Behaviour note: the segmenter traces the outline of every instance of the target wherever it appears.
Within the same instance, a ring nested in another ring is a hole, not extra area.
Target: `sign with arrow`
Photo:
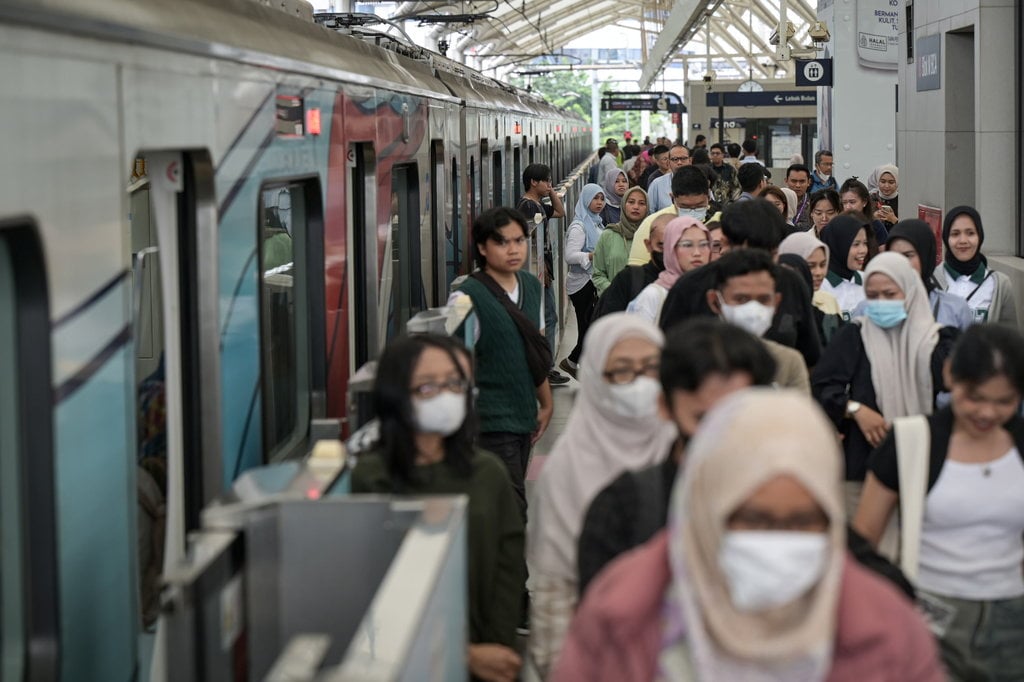
[[[818,103],[816,91],[788,91],[781,91],[706,93],[706,107],[716,107],[719,103],[718,99],[720,95],[724,97],[724,106],[729,107],[796,106],[814,106]]]

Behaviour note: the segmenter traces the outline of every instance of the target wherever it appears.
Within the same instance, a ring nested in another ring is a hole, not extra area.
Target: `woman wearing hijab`
[[[942,364],[949,355],[958,332],[956,328],[940,326],[933,318],[926,290],[920,278],[903,255],[886,252],[873,259],[865,274],[865,292],[868,300],[864,315],[838,331],[814,368],[811,379],[813,393],[842,436],[846,462],[847,500],[849,514],[854,512],[866,472],[868,454],[882,442],[896,417],[932,414],[936,396],[943,388]]]
[[[813,293],[812,300],[821,338],[826,345],[843,322],[841,309],[835,297],[830,293],[822,289],[828,269],[830,251],[826,244],[813,235],[813,231],[801,231],[788,236],[779,244],[780,263],[783,256],[796,256],[805,263],[810,275],[810,288]]]
[[[704,224],[690,216],[672,219],[666,227],[664,246],[664,258],[665,268],[654,282],[645,287],[641,292],[627,307],[627,313],[637,314],[657,325],[661,311],[669,291],[682,274],[706,264],[710,261],[711,253],[710,233]]]
[[[648,202],[646,193],[640,187],[634,187],[627,190],[622,199],[620,217],[618,221],[608,225],[602,233],[595,249],[593,262],[594,268],[592,280],[599,296],[603,294],[617,274],[626,267],[634,235],[648,213]]]
[[[943,227],[943,240],[946,246],[945,260],[942,268],[936,269],[934,276],[940,288],[965,299],[970,307],[977,322],[991,321],[1018,327],[1019,323],[1014,295],[1009,277],[988,268],[987,260],[980,250],[985,238],[980,214],[971,206],[958,206],[947,212]]]
[[[906,257],[912,268],[919,273],[929,295],[929,303],[936,321],[943,326],[956,327],[962,331],[974,323],[973,313],[963,298],[939,289],[933,275],[936,261],[936,248],[934,235],[929,225],[922,220],[912,219],[899,222],[890,232],[886,247],[887,251],[898,253]],[[863,314],[864,301],[854,310],[854,317]]]
[[[605,225],[609,225],[620,222],[621,203],[629,186],[629,182],[626,174],[621,168],[609,169],[601,182],[605,199],[605,205],[601,213],[602,220]]]
[[[544,675],[558,654],[578,599],[577,541],[586,511],[594,495],[625,470],[647,467],[665,459],[677,435],[675,426],[658,415],[660,351],[665,339],[655,325],[634,315],[615,313],[596,320],[588,337],[580,365],[581,387],[564,431],[555,443],[539,479],[527,529],[527,559],[531,574],[531,626],[529,652]]]
[[[799,205],[799,200],[795,192],[791,189],[787,187],[780,187],[780,189],[786,198],[787,212],[786,211],[787,223],[792,226],[795,226],[795,219]]]
[[[856,218],[845,214],[832,219],[820,234],[820,239],[828,248],[828,270],[821,284],[820,289],[833,295],[838,302],[843,320],[849,320],[854,309],[864,298],[863,281],[861,273],[868,255],[868,240],[867,231]]]
[[[682,680],[698,682],[801,682],[869,680],[876,682],[939,682],[944,679],[932,636],[907,600],[885,581],[854,562],[845,551],[845,520],[839,484],[840,465],[834,431],[809,399],[788,390],[750,389],[726,398],[707,414],[687,452],[687,460],[673,492],[668,529],[617,560],[593,581],[576,615],[552,680]]]
[[[577,324],[577,342],[567,358],[563,359],[559,366],[573,377],[577,378],[577,366],[585,337],[597,298],[597,290],[592,281],[594,251],[603,229],[601,214],[605,204],[604,190],[597,184],[585,184],[574,208],[573,219],[566,231],[564,260],[568,266],[565,287],[574,308]]]
[[[867,188],[876,207],[876,216],[890,225],[899,222],[898,213],[898,195],[899,173],[898,168],[891,164],[884,164],[874,169],[867,179]]]

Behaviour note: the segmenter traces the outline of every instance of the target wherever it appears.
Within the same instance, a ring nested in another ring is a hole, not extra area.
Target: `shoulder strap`
[[[977,284],[974,288],[965,298],[968,302],[976,294],[988,279],[994,275],[995,271],[990,269],[981,282]]]
[[[913,582],[917,579],[925,500],[928,484],[930,444],[930,435],[927,417],[919,415],[896,418],[893,426],[894,430],[898,469],[901,539],[900,566],[905,575]]]
[[[535,386],[541,385],[546,378],[552,363],[551,351],[546,339],[526,316],[519,306],[512,302],[502,287],[486,272],[479,270],[470,276],[479,282],[489,290],[507,312],[522,338],[527,361]],[[527,282],[517,274],[517,279],[520,289],[520,301],[525,303]]]

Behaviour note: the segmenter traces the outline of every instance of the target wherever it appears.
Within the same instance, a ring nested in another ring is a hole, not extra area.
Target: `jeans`
[[[553,289],[553,285],[544,286],[544,303],[545,335],[551,350],[552,358],[552,367],[554,367],[554,361],[557,356],[558,330],[558,320],[555,299]]]
[[[578,362],[582,351],[584,338],[588,329],[597,301],[597,289],[589,280],[584,287],[574,294],[570,294],[570,299],[573,305],[576,317],[578,334],[576,345],[568,356],[569,360],[574,363]]]
[[[992,601],[974,601],[938,596],[939,600],[955,608],[956,614],[944,635],[939,641],[941,655],[950,679],[958,682],[991,681],[1010,682],[1024,679],[1024,597]]]
[[[477,444],[480,448],[496,455],[504,462],[510,477],[524,523],[526,519],[527,504],[525,492],[525,477],[531,450],[531,434],[522,434],[506,432],[485,432],[478,435]]]

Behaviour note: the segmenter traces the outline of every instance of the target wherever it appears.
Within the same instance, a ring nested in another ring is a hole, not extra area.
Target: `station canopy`
[[[444,50],[448,56],[499,78],[529,68],[531,64],[572,66],[572,59],[562,58],[562,50],[568,43],[610,26],[636,32],[640,60],[633,59],[632,67],[643,71],[639,83],[641,91],[650,87],[669,64],[712,63],[712,70],[722,77],[768,79],[790,76],[791,63],[778,58],[778,46],[771,44],[771,37],[778,29],[784,3],[793,56],[813,56],[814,52],[808,31],[817,16],[806,0],[641,0],[470,0],[458,2],[423,0],[400,3],[387,13],[392,21],[418,25],[425,47]]]

